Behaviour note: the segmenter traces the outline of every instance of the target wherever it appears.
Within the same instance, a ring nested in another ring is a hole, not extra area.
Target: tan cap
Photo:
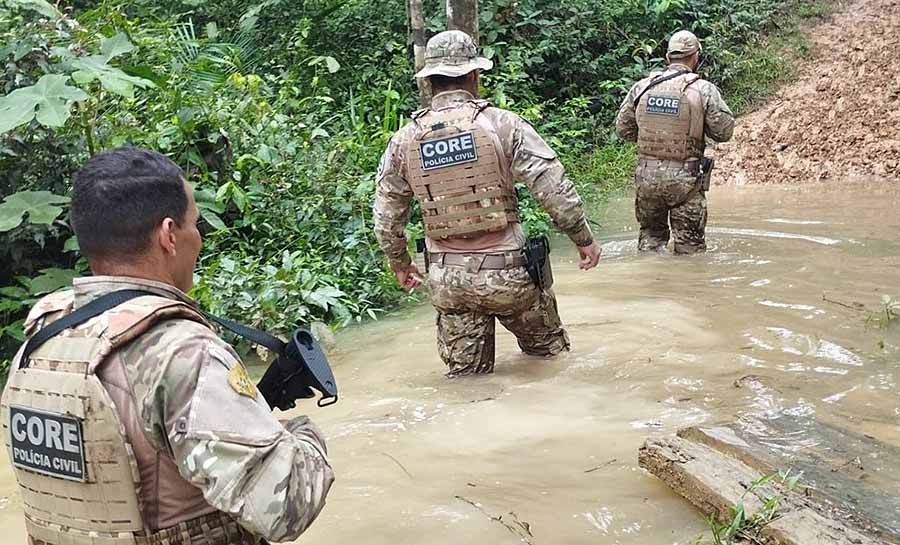
[[[702,47],[697,37],[692,32],[685,30],[681,30],[672,35],[668,43],[667,56],[673,59],[677,59],[687,57],[698,51],[702,51]]]
[[[475,70],[490,70],[493,66],[493,62],[486,58],[478,56],[477,47],[473,39],[467,34],[461,31],[455,30],[442,32],[432,37],[427,44],[425,54],[425,67],[416,74],[415,78],[423,78],[435,75],[441,75],[451,77],[459,77]]]

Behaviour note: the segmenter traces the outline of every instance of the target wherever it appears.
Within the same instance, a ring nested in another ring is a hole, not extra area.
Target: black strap
[[[143,290],[120,290],[100,297],[81,307],[71,313],[41,329],[32,336],[26,344],[20,360],[19,368],[27,368],[30,362],[29,358],[31,354],[48,340],[66,329],[75,327],[118,306],[138,297],[149,296],[163,297],[158,294]],[[286,345],[283,341],[267,333],[238,323],[231,320],[217,317],[194,308],[198,312],[211,321],[215,322],[236,334],[247,339],[253,343],[264,346],[275,353],[282,355]]]
[[[286,344],[284,341],[268,333],[250,327],[231,320],[214,316],[203,311],[199,311],[202,315],[211,321],[215,322],[239,336],[244,338],[255,344],[260,345],[279,355],[283,354]]]
[[[674,79],[690,72],[689,70],[682,70],[663,77],[659,76],[650,82],[642,91],[633,102],[633,108],[636,110],[643,95],[653,88],[669,80]]]

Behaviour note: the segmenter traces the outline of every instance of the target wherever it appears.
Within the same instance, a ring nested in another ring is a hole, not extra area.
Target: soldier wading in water
[[[705,137],[721,143],[731,139],[735,118],[715,85],[694,73],[700,63],[701,46],[696,36],[689,31],[679,31],[672,36],[668,44],[668,67],[636,83],[624,99],[617,116],[617,132],[622,139],[637,142],[639,158],[635,178],[635,209],[640,228],[638,248],[642,251],[660,251],[668,244],[671,229],[675,254],[691,254],[706,250],[705,230],[707,219],[707,193],[713,161],[704,157]]]
[[[429,79],[435,94],[430,107],[413,113],[412,121],[393,136],[380,162],[374,206],[375,233],[401,286],[409,290],[422,284],[422,278],[408,251],[404,226],[409,222],[413,198],[417,199],[423,212],[427,251],[428,285],[437,316],[438,349],[452,376],[494,371],[494,318],[515,335],[522,350],[529,355],[552,356],[569,349],[569,340],[562,326],[552,290],[544,241],[526,241],[519,220],[514,182],[522,182],[578,248],[582,270],[596,267],[601,251],[586,222],[581,200],[555,153],[523,118],[478,99],[478,73],[492,67],[492,61],[478,56],[474,40],[461,31],[447,31],[434,36],[426,45],[426,66],[415,77]],[[526,254],[531,260],[526,269]]]

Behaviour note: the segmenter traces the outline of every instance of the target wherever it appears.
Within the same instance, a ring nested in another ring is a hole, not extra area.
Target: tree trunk
[[[448,24],[448,30],[460,30],[470,35],[474,40],[477,46],[479,42],[478,0],[447,0],[446,5]]]
[[[417,72],[423,68],[425,64],[425,57],[426,39],[423,10],[422,5],[422,0],[409,0],[410,26],[414,47],[415,68]],[[417,79],[417,84],[419,89],[421,106],[424,108],[430,105],[432,93],[430,82],[426,79]]]

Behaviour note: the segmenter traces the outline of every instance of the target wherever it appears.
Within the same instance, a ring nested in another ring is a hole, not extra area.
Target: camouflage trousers
[[[516,336],[519,346],[527,355],[552,356],[569,349],[570,343],[559,316],[555,296],[551,290],[541,291],[534,285],[524,267],[518,267],[502,270],[482,270],[474,272],[460,266],[432,264],[428,278],[432,302],[437,312],[437,343],[440,356],[449,369],[447,376],[488,373],[494,372],[494,356],[495,319]]]
[[[690,254],[706,251],[705,232],[707,220],[707,203],[705,192],[699,190],[696,176],[680,162],[672,161],[640,161],[635,178],[635,206],[636,218],[640,225],[640,231],[638,247],[639,251],[657,251],[667,246],[670,236],[670,224],[675,254]]]

